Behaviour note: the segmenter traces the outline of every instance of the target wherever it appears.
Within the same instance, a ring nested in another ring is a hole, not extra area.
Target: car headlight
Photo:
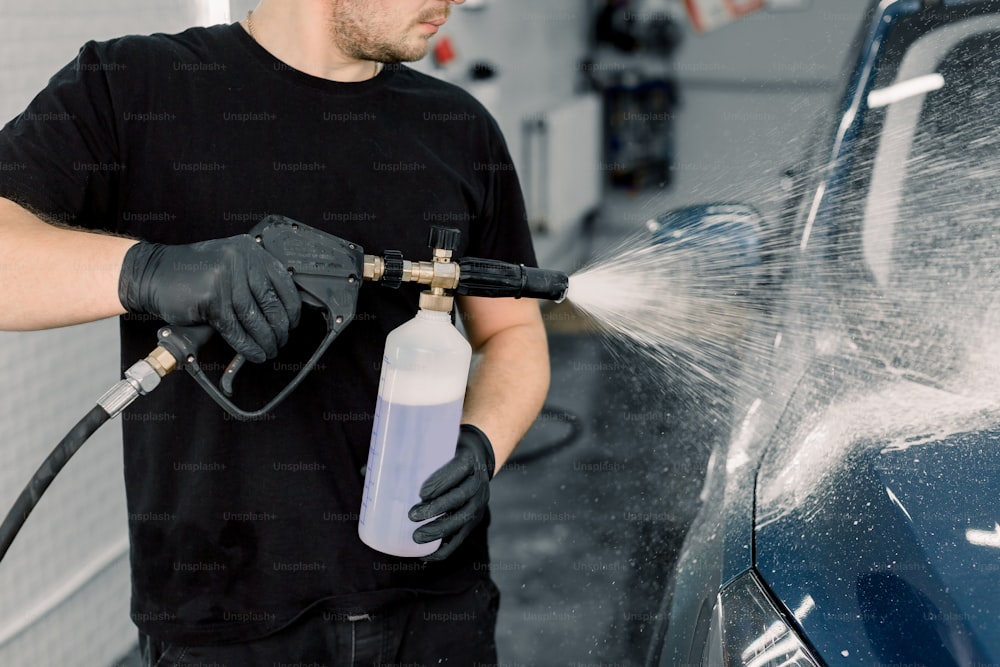
[[[703,665],[710,667],[818,667],[823,663],[814,657],[776,607],[754,573],[748,572],[728,584],[719,595],[714,608],[702,661]]]

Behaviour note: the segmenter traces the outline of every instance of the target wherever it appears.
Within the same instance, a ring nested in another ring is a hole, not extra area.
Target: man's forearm
[[[526,324],[499,331],[481,346],[466,396],[463,421],[477,426],[488,436],[493,446],[498,471],[535,420],[543,404],[548,391],[550,376],[547,341],[544,328],[540,325]]]
[[[125,252],[136,240],[63,228],[48,224],[12,201],[0,198],[0,295],[0,330],[34,330],[64,326],[111,317],[125,312],[118,298],[118,280]]]

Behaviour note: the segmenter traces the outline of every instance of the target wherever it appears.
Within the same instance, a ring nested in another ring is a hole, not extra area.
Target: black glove
[[[127,251],[119,277],[119,299],[128,312],[153,314],[173,326],[207,324],[213,327],[235,351],[257,363],[276,356],[279,348],[287,341],[289,329],[297,324],[301,313],[301,300],[293,280],[283,265],[246,234],[186,245],[136,244]]]
[[[440,517],[416,529],[412,537],[416,543],[427,543],[442,538],[441,547],[423,559],[431,561],[443,560],[452,554],[484,516],[489,501],[489,483],[495,470],[495,458],[492,446],[486,435],[475,426],[463,424],[460,429],[455,457],[427,479],[419,490],[422,502],[409,510],[409,518],[413,521],[423,521],[436,516]]]

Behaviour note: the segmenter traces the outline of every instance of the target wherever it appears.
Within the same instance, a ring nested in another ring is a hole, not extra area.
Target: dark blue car
[[[728,444],[713,453],[698,515],[685,541],[648,658],[649,665],[742,665],[755,667],[821,665],[982,666],[1000,663],[1000,0],[884,0],[872,3],[853,48],[852,68],[839,107],[800,169],[787,218],[757,230],[768,274],[759,287],[760,315],[749,320],[729,385],[736,393],[736,417]],[[690,218],[661,217],[664,228]]]

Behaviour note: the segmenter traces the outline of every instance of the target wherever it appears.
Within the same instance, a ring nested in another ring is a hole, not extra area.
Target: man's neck
[[[345,55],[332,41],[327,16],[316,15],[317,5],[289,3],[280,7],[263,1],[257,8],[248,14],[242,25],[258,44],[284,63],[295,69],[317,77],[340,82],[358,82],[370,79],[380,71],[380,64],[372,61],[355,59]]]

